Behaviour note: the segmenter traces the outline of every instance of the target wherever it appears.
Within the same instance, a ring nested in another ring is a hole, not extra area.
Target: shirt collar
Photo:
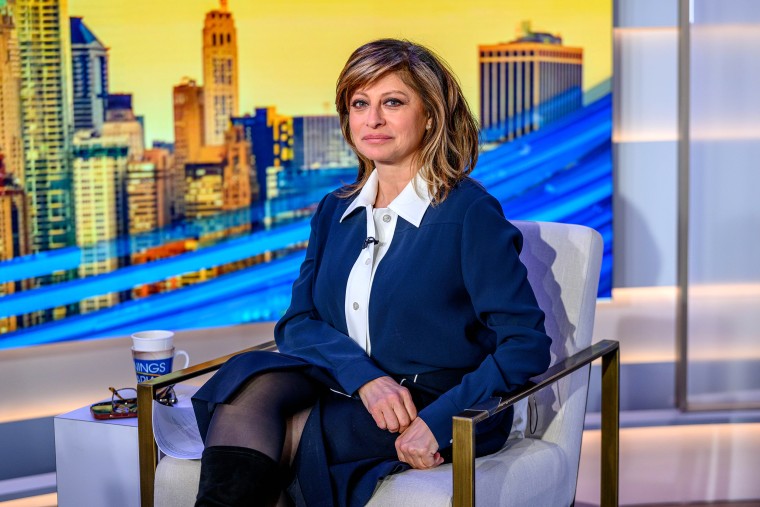
[[[426,211],[432,200],[427,185],[418,172],[395,199],[389,204],[389,208],[415,227],[419,227]],[[373,170],[357,197],[351,203],[341,217],[341,222],[358,207],[372,208],[377,195],[378,180],[377,171]]]

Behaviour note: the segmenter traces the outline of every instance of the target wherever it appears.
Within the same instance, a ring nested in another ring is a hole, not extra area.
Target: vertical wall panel
[[[691,407],[706,407],[736,404],[760,406],[760,303],[760,101],[756,86],[760,79],[760,6],[757,2],[744,0],[694,0],[691,35],[689,208],[688,253],[688,400]]]

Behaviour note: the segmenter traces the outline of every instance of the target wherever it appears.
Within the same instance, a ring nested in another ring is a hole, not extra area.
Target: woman
[[[478,157],[478,129],[452,71],[427,49],[406,41],[386,39],[367,43],[352,54],[338,79],[336,104],[345,137],[360,158],[359,175],[354,184],[327,195],[317,207],[305,260],[293,288],[291,305],[274,330],[280,354],[256,352],[232,358],[195,396],[195,411],[205,443],[197,505],[264,505],[279,495],[278,464],[290,458],[284,454],[286,418],[311,406],[293,465],[294,477],[289,492],[299,505],[364,505],[383,476],[409,468],[434,468],[450,458],[452,416],[478,402],[516,388],[548,367],[550,339],[544,333],[543,318],[518,257],[522,241],[519,231],[504,219],[499,202],[468,177]],[[506,442],[513,413],[506,411],[477,427],[477,455],[494,452]]]

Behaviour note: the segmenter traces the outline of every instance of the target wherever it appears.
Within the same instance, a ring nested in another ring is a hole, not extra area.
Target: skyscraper
[[[196,219],[215,216],[221,212],[223,207],[223,186],[224,164],[222,160],[215,161],[210,160],[189,163],[185,164],[186,214],[187,219]]]
[[[23,172],[23,160],[20,115],[20,75],[18,43],[13,19],[9,5],[0,7],[0,151],[3,155],[6,174],[11,174],[20,179]]]
[[[171,224],[171,207],[175,194],[174,183],[175,185],[174,166],[174,162],[172,154],[167,149],[155,147],[155,142],[154,147],[150,149],[145,150],[145,160],[153,164],[155,173],[157,198],[156,203],[157,208],[156,213],[156,227],[163,227]]]
[[[248,115],[230,119],[233,125],[242,127],[246,139],[250,144],[254,157],[259,200],[271,199],[277,196],[277,174],[285,168],[292,168],[293,158],[293,117],[277,113],[276,108],[272,106],[267,108],[257,108],[253,116]]]
[[[194,79],[184,78],[180,84],[173,88],[174,134],[174,173],[171,211],[172,221],[185,216],[184,200],[185,196],[185,164],[189,161],[198,161],[201,148],[204,144],[204,98],[203,87],[199,86]]]
[[[120,235],[123,228],[119,223],[125,221],[120,200],[128,162],[129,140],[127,136],[115,136],[107,138],[93,137],[90,131],[79,131],[74,138],[74,173],[76,204],[76,235],[77,243],[82,249],[82,259],[79,269],[79,277],[87,277],[110,272],[119,268],[119,260],[114,239]],[[80,311],[84,313],[112,306],[119,302],[119,294],[110,293],[83,300],[80,304]]]
[[[130,161],[142,161],[144,154],[144,131],[142,125],[135,115],[132,109],[131,94],[110,94],[108,98],[108,104],[106,112],[106,120],[103,124],[101,142],[111,144],[120,143],[124,139],[128,147],[127,158]],[[116,215],[119,236],[127,235],[129,231],[129,214],[126,184],[126,166],[118,166],[119,171],[114,172],[115,183]]]
[[[230,126],[225,135],[225,162],[223,178],[223,210],[231,210],[250,207],[252,201],[258,197],[258,189],[255,178],[252,190],[252,179],[253,171],[250,144],[245,138],[244,129],[240,126]]]
[[[132,108],[132,98],[131,94],[109,94],[105,120],[102,129],[103,137],[120,136],[122,135],[127,136],[129,145],[129,157],[134,160],[142,160],[144,153],[144,132],[143,125],[135,115]]]
[[[30,217],[32,232],[32,251],[37,252],[68,246],[74,242],[74,217],[71,187],[72,172],[70,154],[71,122],[71,91],[68,70],[71,61],[70,50],[69,22],[67,14],[67,0],[17,0],[11,5],[18,37],[21,74],[21,103],[22,136],[25,159],[22,179],[30,200]]]
[[[189,160],[197,160],[201,147],[205,144],[203,132],[204,124],[204,90],[194,79],[184,78],[181,83],[173,88],[174,132],[175,143],[174,148],[176,161],[183,163]]]
[[[28,215],[28,207],[26,201],[25,193],[13,176],[4,173],[0,166],[0,261],[9,260],[29,253]],[[0,296],[3,293],[0,284]],[[2,156],[0,156],[0,164],[2,164]]]
[[[241,126],[233,126],[228,129],[225,146],[205,146],[197,161],[188,162],[185,166],[186,206],[187,218],[195,219],[213,216],[225,211],[248,208],[256,191],[256,184],[251,182],[252,168],[250,148]]]
[[[358,166],[358,161],[356,155],[343,137],[338,115],[319,115],[317,116],[299,116],[293,118],[293,167],[298,170],[306,170],[324,168],[341,168]]]
[[[11,175],[5,174],[2,165],[3,160],[0,155],[0,262],[12,259],[30,253],[29,245],[28,210],[26,195],[24,191]],[[0,283],[0,297],[14,293],[17,289],[17,284],[27,289],[25,281],[6,281]],[[16,330],[18,322],[16,316],[0,318],[0,334]]]
[[[108,60],[107,49],[85,24],[80,17],[70,17],[72,60],[73,110],[74,130],[93,129],[100,134],[105,117],[108,94]]]
[[[154,230],[164,224],[159,224],[159,187],[164,187],[162,179],[164,175],[158,173],[156,166],[150,161],[142,161],[132,160],[127,163],[126,178],[126,186],[129,232],[130,236]]]
[[[542,126],[582,106],[582,88],[583,48],[562,46],[562,38],[549,34],[531,31],[529,23],[524,23],[524,35],[513,42],[479,46],[480,86],[480,112],[481,134],[485,141],[511,140],[536,130]]]
[[[238,67],[236,31],[232,14],[227,10],[227,0],[220,0],[220,9],[211,11],[206,14],[203,32],[203,80],[205,109],[204,130],[204,143],[208,145],[222,145],[230,117],[238,115]]]

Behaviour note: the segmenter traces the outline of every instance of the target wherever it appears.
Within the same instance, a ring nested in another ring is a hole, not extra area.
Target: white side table
[[[107,420],[96,420],[90,415],[89,405],[54,418],[58,507],[104,506],[117,507],[140,507],[140,500],[137,418],[130,418]]]

